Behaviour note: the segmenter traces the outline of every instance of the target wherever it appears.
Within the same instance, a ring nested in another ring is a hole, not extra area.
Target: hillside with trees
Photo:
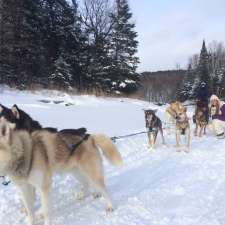
[[[5,84],[22,89],[38,86],[45,88],[53,88],[69,90],[88,91],[94,91],[99,90],[110,94],[131,93],[137,90],[139,74],[136,71],[139,60],[136,55],[138,43],[136,39],[137,35],[135,29],[135,25],[132,21],[132,14],[127,0],[83,0],[79,6],[77,0],[72,0],[70,4],[65,0],[0,0],[0,83]]]
[[[193,55],[189,60],[188,64],[188,68],[181,85],[177,92],[177,95],[180,100],[184,100],[191,99],[195,98],[197,89],[201,83],[205,83],[211,95],[212,93],[224,98],[225,96],[225,48],[222,42],[212,41],[207,48],[204,40],[202,46],[199,56],[198,54]]]
[[[155,102],[164,103],[169,102],[176,99],[176,95],[177,91],[181,85],[183,79],[186,72],[185,70],[169,70],[167,71],[147,72],[143,72],[140,77],[140,85],[138,93],[138,96],[143,99],[150,102]]]

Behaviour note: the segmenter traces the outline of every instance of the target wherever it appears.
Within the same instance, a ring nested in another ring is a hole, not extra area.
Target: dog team
[[[193,121],[195,125],[194,135],[200,137],[204,134],[206,134],[206,127],[215,134],[218,139],[225,138],[225,103],[220,100],[216,95],[211,95],[209,104],[205,101],[197,101],[195,111],[193,117]],[[171,133],[171,128],[175,127],[176,142],[176,146],[178,153],[180,150],[180,138],[181,134],[185,135],[185,152],[189,152],[190,142],[190,124],[189,119],[187,115],[187,108],[182,103],[178,101],[173,101],[166,109],[165,115],[168,126],[168,133]],[[162,143],[165,144],[165,142],[161,120],[155,114],[157,110],[147,109],[149,110],[144,110],[145,114],[145,119],[148,136],[149,144],[149,148],[154,148],[156,141],[158,131],[160,131],[162,139]],[[211,118],[211,121],[208,120]]]
[[[9,177],[17,186],[21,191],[24,210],[28,219],[28,225],[33,225],[36,217],[43,217],[45,225],[51,225],[50,199],[51,187],[53,174],[57,172],[62,173],[69,173],[75,176],[82,186],[81,192],[78,194],[78,198],[82,199],[92,192],[94,197],[103,196],[106,200],[107,206],[106,211],[112,211],[113,207],[111,199],[105,185],[102,158],[100,153],[100,149],[103,154],[114,166],[122,166],[122,158],[117,148],[109,137],[103,134],[87,134],[85,128],[57,130],[56,128],[48,127],[43,128],[38,121],[33,120],[28,114],[15,105],[10,109],[0,104],[0,175]],[[215,133],[218,138],[225,138],[225,104],[216,96],[212,94],[209,105],[201,102],[197,102],[193,120],[196,125],[193,135],[201,137],[206,131],[206,126]],[[180,134],[185,135],[185,151],[188,152],[190,145],[190,123],[187,114],[187,108],[181,102],[175,101],[170,104],[166,111],[166,117],[170,130],[174,125],[175,129],[177,151],[180,151]],[[162,122],[156,115],[156,110],[145,110],[145,119],[150,148],[154,148],[158,132],[160,132],[163,144],[165,143],[163,132]],[[41,207],[35,214],[34,209],[35,194],[37,190],[40,192],[41,202]],[[209,124],[209,117],[213,118]]]

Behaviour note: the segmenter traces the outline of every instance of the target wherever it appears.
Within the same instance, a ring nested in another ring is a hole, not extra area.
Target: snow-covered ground
[[[53,204],[53,225],[186,225],[225,225],[225,140],[218,140],[208,132],[206,136],[197,138],[192,135],[190,153],[176,153],[175,148],[175,135],[165,134],[166,146],[162,145],[159,137],[155,151],[150,151],[147,146],[147,139],[145,134],[117,140],[116,144],[123,156],[124,166],[120,169],[112,167],[104,160],[106,183],[112,197],[115,207],[115,211],[109,215],[104,211],[105,203],[104,199],[95,199],[91,196],[81,201],[76,199],[74,192],[79,189],[79,183],[69,175],[64,177],[56,175],[54,179],[52,204]],[[77,128],[85,125],[90,133],[103,132],[111,136],[125,135],[145,130],[143,108],[157,108],[159,117],[164,121],[164,114],[165,106],[160,107],[137,100],[123,99],[98,98],[91,96],[71,96],[56,92],[45,92],[34,94],[27,92],[12,91],[5,89],[0,95],[0,103],[10,107],[15,103],[30,114],[35,119],[40,121],[42,125],[63,128]],[[11,184],[7,186],[0,186],[0,225],[25,225],[25,215],[20,212],[20,199],[15,186]],[[64,100],[64,103],[54,104],[54,100]],[[39,101],[47,99],[51,102],[47,104]],[[188,108],[188,114],[192,115],[192,108]],[[65,102],[74,105],[65,106]],[[40,221],[36,225],[40,225],[44,223]],[[37,200],[37,209],[40,204]]]

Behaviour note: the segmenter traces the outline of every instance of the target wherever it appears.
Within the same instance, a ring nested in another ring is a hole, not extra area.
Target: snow
[[[106,184],[113,200],[115,207],[115,211],[109,215],[104,211],[105,203],[104,199],[95,199],[90,196],[83,200],[77,200],[73,192],[80,190],[78,182],[69,175],[62,177],[57,174],[54,178],[52,200],[52,216],[54,225],[161,225],[225,225],[225,140],[218,140],[208,131],[206,136],[201,138],[191,137],[191,146],[189,154],[183,152],[177,153],[175,149],[175,134],[165,134],[166,146],[162,146],[160,136],[157,141],[156,150],[150,151],[147,146],[147,139],[145,134],[117,140],[116,144],[123,157],[124,165],[121,169],[115,168],[104,160],[104,164],[106,179]],[[103,132],[111,136],[125,135],[145,130],[144,116],[143,109],[148,108],[158,109],[157,115],[164,121],[165,106],[160,107],[143,101],[120,98],[97,98],[93,96],[73,96],[58,92],[50,92],[46,91],[35,93],[15,91],[6,89],[1,92],[0,103],[10,107],[15,103],[38,120],[45,126],[52,126],[60,128],[77,128],[85,125],[90,133]],[[20,212],[21,205],[16,187],[11,183],[8,187],[0,186],[0,225],[25,225],[25,215]],[[54,104],[53,100],[59,100],[74,104],[66,107],[64,103]],[[49,104],[39,102],[42,98],[52,100]],[[188,107],[188,115],[192,116],[193,108]],[[38,198],[35,208],[39,207],[40,203]],[[44,224],[40,220],[37,225]]]

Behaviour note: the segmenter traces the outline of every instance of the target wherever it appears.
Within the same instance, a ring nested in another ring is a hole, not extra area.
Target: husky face
[[[157,110],[145,110],[145,117],[146,123],[146,127],[150,128],[154,127],[153,126],[154,119],[156,118],[155,112],[156,114]]]
[[[181,122],[185,122],[183,121],[187,120],[187,113],[186,115],[187,108],[186,107],[182,107],[176,110],[178,111],[176,112],[177,116],[177,121]]]

